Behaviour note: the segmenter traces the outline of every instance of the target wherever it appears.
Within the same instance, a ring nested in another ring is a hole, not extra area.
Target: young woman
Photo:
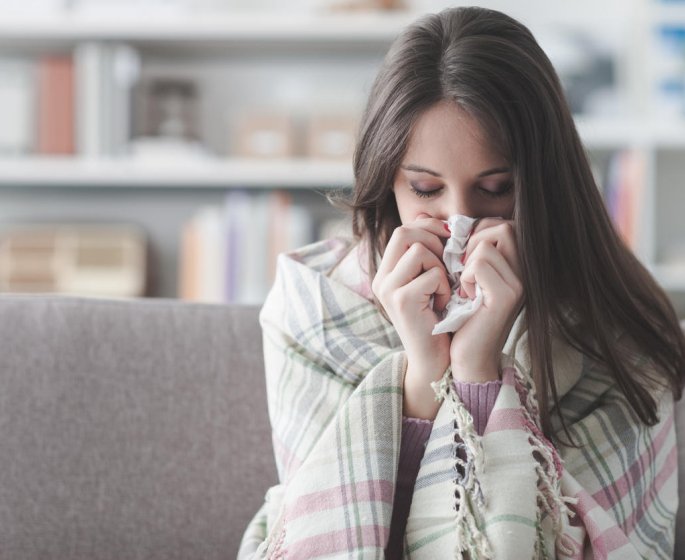
[[[265,502],[244,534],[239,558],[474,558],[671,558],[673,553],[677,470],[672,401],[680,398],[685,374],[685,341],[667,296],[617,235],[606,211],[553,66],[526,27],[500,12],[477,8],[457,8],[422,17],[394,42],[376,79],[363,118],[354,160],[353,239],[330,239],[279,257],[279,274],[262,311],[269,410],[280,483],[267,491]],[[481,302],[455,332],[432,333],[452,298],[459,305]],[[446,246],[461,242],[463,266],[457,284],[445,264]],[[452,231],[465,220],[471,227],[465,240]]]

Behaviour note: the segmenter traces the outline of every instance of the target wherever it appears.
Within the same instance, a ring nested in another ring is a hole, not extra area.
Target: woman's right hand
[[[450,233],[441,220],[429,217],[420,217],[413,222],[396,228],[389,241],[371,286],[373,292],[387,313],[401,340],[406,353],[408,366],[405,381],[405,404],[412,403],[411,410],[404,410],[407,416],[427,417],[434,416],[434,405],[425,399],[432,392],[430,382],[438,380],[450,363],[450,334],[432,335],[432,329],[439,320],[436,312],[441,312],[449,301],[451,294],[447,273],[442,259],[444,244]],[[416,388],[414,396],[407,399],[406,392]]]

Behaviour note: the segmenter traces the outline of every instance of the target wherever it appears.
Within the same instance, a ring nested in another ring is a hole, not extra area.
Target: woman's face
[[[408,148],[394,179],[393,188],[402,224],[406,224],[426,215],[443,220],[454,214],[461,214],[476,218],[489,217],[500,217],[511,220],[514,207],[514,191],[510,167],[505,158],[490,146],[479,123],[455,103],[443,101],[431,107],[419,117],[410,136]]]

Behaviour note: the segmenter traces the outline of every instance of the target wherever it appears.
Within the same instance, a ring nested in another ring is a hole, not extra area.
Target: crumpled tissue
[[[443,260],[449,273],[448,277],[452,291],[452,295],[444,310],[441,320],[434,327],[432,334],[439,334],[449,332],[456,332],[481,306],[483,299],[482,289],[476,282],[476,294],[474,300],[459,296],[458,291],[460,284],[460,276],[465,267],[461,262],[471,230],[477,218],[457,214],[449,217],[447,223],[451,232],[451,236],[447,241],[443,253]]]

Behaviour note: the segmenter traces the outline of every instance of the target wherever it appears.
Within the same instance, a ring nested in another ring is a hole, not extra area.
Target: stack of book
[[[293,203],[289,192],[277,191],[253,193],[237,190],[228,193],[223,207],[202,207],[183,227],[181,243],[179,295],[182,299],[218,303],[262,303],[273,281],[278,254],[315,241],[317,225],[310,211]],[[345,232],[344,219],[335,219],[319,227],[319,232],[328,235],[332,232]]]
[[[67,156],[77,154],[95,156],[123,153],[127,148],[131,134],[131,105],[132,89],[139,73],[139,60],[136,51],[127,45],[83,43],[77,46],[74,53],[43,55],[35,59],[14,56],[0,59],[0,121],[4,124],[0,129],[0,156],[40,155],[53,156]]]
[[[6,156],[18,156],[32,153],[44,155],[69,155],[75,152],[74,87],[74,69],[72,57],[67,55],[46,55],[35,61],[18,58],[7,58],[0,60],[0,119],[3,123],[0,129],[0,154]]]

